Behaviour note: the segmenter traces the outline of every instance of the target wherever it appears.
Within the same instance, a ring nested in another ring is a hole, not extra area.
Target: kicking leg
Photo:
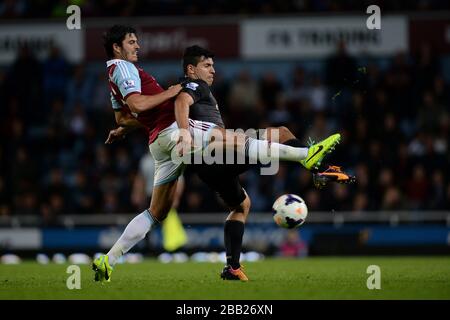
[[[319,169],[315,169],[311,170],[313,173],[313,182],[316,188],[321,189],[325,187],[329,182],[336,182],[342,184],[351,184],[356,182],[356,177],[345,172],[344,172],[340,166],[330,165],[323,162]],[[273,128],[267,128],[266,134],[266,138],[270,141],[274,135],[277,138],[276,141],[280,141],[280,143],[288,145],[294,147],[304,147],[303,143],[293,135],[289,129],[285,127],[277,127]]]
[[[217,148],[223,147],[223,143],[225,143],[225,148],[234,148],[237,152],[241,152],[250,159],[254,161],[260,161],[265,164],[273,160],[282,160],[287,161],[300,162],[306,169],[310,170],[317,169],[325,155],[333,150],[336,144],[338,144],[341,138],[339,134],[332,135],[326,139],[319,142],[308,147],[294,147],[276,142],[272,142],[267,140],[260,140],[249,137],[241,133],[237,133],[217,127],[212,130],[212,136],[215,140],[210,146]],[[272,135],[271,139],[274,140]]]

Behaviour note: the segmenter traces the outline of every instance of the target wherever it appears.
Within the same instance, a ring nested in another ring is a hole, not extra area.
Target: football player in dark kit
[[[333,150],[340,139],[340,134],[335,134],[308,147],[301,146],[298,140],[285,128],[268,129],[265,139],[256,139],[240,133],[231,133],[223,128],[223,122],[215,100],[209,89],[213,81],[214,72],[212,57],[205,58],[204,54],[211,55],[198,47],[188,48],[185,58],[185,72],[184,91],[180,94],[178,114],[175,122],[174,102],[160,110],[172,115],[173,123],[153,137],[153,141],[149,146],[151,151],[159,165],[155,176],[156,186],[171,187],[184,170],[185,164],[176,160],[177,153],[182,154],[186,151],[191,155],[192,137],[200,145],[202,153],[213,144],[220,142],[218,151],[229,147],[252,160],[275,163],[279,160],[301,163],[307,170],[317,170],[324,156]],[[210,187],[221,195],[231,209],[225,227],[225,242],[229,263],[222,273],[224,279],[248,281],[248,279],[239,264],[239,260],[245,221],[250,208],[250,200],[239,183],[237,175],[248,169],[248,166],[237,166],[226,168],[226,164],[198,168],[199,173]],[[142,70],[133,65],[137,58],[138,45],[134,29],[129,29],[123,26],[113,26],[110,30],[121,29],[120,37],[107,45],[109,49],[111,43],[119,55],[117,59],[108,62],[108,65],[115,63],[120,64],[116,77],[111,79],[123,86],[124,94],[128,91],[138,98],[154,100],[157,96],[141,95]],[[148,233],[151,227],[134,219],[127,226],[124,232],[108,253],[95,260],[94,264],[95,278],[99,281],[110,281],[115,261]],[[108,144],[124,137],[127,132],[139,127],[154,131],[155,126],[140,122],[136,124],[136,117],[140,118],[158,106],[154,104],[143,105],[133,115],[127,115],[127,122],[119,122],[119,128],[110,131],[106,144]],[[338,175],[347,177],[342,171],[333,169],[321,174],[327,181]],[[170,197],[163,197],[151,202],[168,209],[171,204]],[[120,109],[116,102],[124,100],[119,96],[111,105],[121,111],[129,107],[126,102]],[[191,104],[194,108],[194,114],[203,120],[188,118]],[[218,184],[209,178],[219,176],[227,177]],[[161,90],[153,77],[144,84],[153,83]],[[152,117],[147,120],[156,121],[156,125],[162,124],[157,118]],[[271,136],[280,133],[280,139],[275,139]],[[288,142],[292,145],[278,143],[279,140]],[[118,90],[112,88],[113,94],[118,94]],[[172,87],[168,90],[178,89],[179,85]],[[204,51],[191,53],[192,49]],[[163,221],[165,211],[161,212]],[[178,134],[181,139],[175,140]],[[207,95],[197,95],[202,92]],[[173,193],[165,193],[169,196]]]
[[[239,175],[252,167],[246,160],[246,164],[217,164],[189,164],[190,169],[196,172],[200,178],[204,182],[221,197],[230,210],[224,226],[224,236],[227,264],[221,274],[221,279],[247,281],[248,279],[239,263],[245,224],[250,208],[250,198],[242,187],[239,181]],[[206,49],[196,46],[186,48],[183,58],[183,66],[185,77],[182,90],[175,100],[175,118],[180,129],[187,128],[191,119],[213,123],[221,128],[225,127],[217,102],[210,90],[215,74],[213,58],[214,54]],[[340,183],[353,183],[355,178],[347,174],[335,166],[329,166],[324,170],[318,170],[307,166],[301,162],[307,169],[313,172],[315,185],[320,188],[325,186],[328,182],[333,181]],[[303,147],[302,143],[285,127],[267,128],[265,138],[270,142],[274,142],[294,147]],[[178,150],[189,150],[193,142],[188,134],[179,138],[178,145]]]

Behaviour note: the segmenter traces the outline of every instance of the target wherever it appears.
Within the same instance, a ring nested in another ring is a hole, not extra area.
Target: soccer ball
[[[304,201],[301,197],[293,194],[286,194],[279,197],[274,203],[272,207],[273,217],[274,220],[277,225],[284,228],[295,228],[301,226],[305,221],[308,214],[308,209]]]

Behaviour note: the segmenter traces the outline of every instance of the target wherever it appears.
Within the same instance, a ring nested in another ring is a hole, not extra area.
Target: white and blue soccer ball
[[[308,213],[308,209],[305,202],[302,198],[297,195],[291,194],[286,194],[279,197],[274,203],[272,207],[273,217],[276,224],[281,227],[290,229],[299,227],[304,223],[307,217]]]

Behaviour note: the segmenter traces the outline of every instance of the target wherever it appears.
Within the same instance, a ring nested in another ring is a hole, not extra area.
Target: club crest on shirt
[[[186,84],[186,88],[188,88],[194,91],[195,91],[198,86],[199,86],[198,84],[193,82],[190,82]]]
[[[123,88],[126,90],[131,89],[129,88],[134,88],[135,86],[135,81],[131,79],[130,79],[123,81]]]

